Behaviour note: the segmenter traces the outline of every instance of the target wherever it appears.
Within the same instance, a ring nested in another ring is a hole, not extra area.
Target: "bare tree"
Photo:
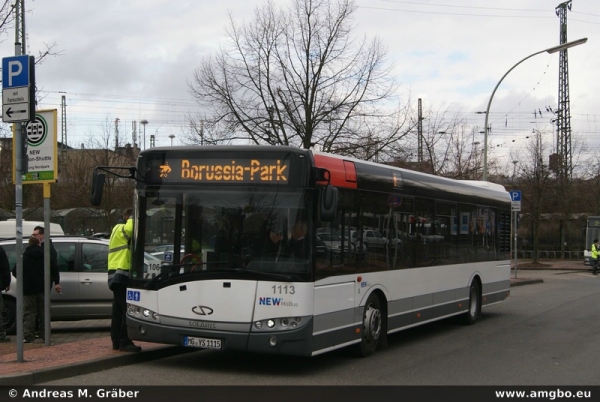
[[[468,130],[464,124],[456,128],[457,133],[449,138],[450,143],[447,151],[445,155],[445,160],[441,167],[441,175],[455,179],[466,180],[480,180],[483,173],[483,148],[479,142],[474,140],[475,134],[478,128],[471,128],[470,132],[465,132]]]
[[[213,56],[204,60],[196,70],[190,88],[200,105],[210,111],[203,120],[205,129],[219,128],[222,135],[214,142],[247,140],[255,144],[291,145],[306,148],[316,146],[325,151],[334,151],[351,154],[362,147],[364,136],[368,133],[375,147],[380,149],[409,130],[397,130],[398,109],[382,112],[381,104],[392,100],[398,85],[390,76],[390,66],[386,65],[384,47],[379,39],[353,38],[352,18],[357,8],[352,0],[294,0],[291,7],[280,11],[271,0],[255,10],[253,21],[239,26],[231,19],[227,30],[228,42]]]
[[[90,180],[93,169],[97,166],[122,166],[127,167],[134,166],[139,150],[125,143],[125,130],[121,130],[119,120],[107,117],[103,125],[98,131],[90,133],[89,140],[86,144],[81,144],[80,148],[69,149],[59,155],[60,167],[60,176],[53,192],[52,204],[56,209],[89,206]],[[107,175],[101,208],[103,212],[105,229],[110,229],[118,217],[118,210],[132,206],[134,186],[133,180],[121,178],[111,175]],[[122,174],[128,174],[124,170]]]
[[[448,118],[448,110],[439,109],[434,111],[430,108],[421,116],[422,122],[422,134],[417,133],[416,124],[411,123],[406,126],[412,128],[409,134],[389,145],[388,150],[392,163],[397,166],[458,179],[478,180],[482,173],[482,153],[480,143],[475,141],[476,128],[469,129],[464,119],[457,113]],[[416,122],[415,113],[410,111],[405,114]]]
[[[532,246],[533,252],[533,262],[538,264],[539,239],[542,214],[547,211],[548,205],[547,200],[554,190],[555,180],[549,166],[543,161],[548,160],[551,146],[543,141],[541,132],[535,131],[536,136],[534,141],[529,141],[523,151],[519,153],[511,153],[511,159],[518,162],[520,166],[519,172],[521,177],[519,183],[523,192],[522,202],[525,209],[529,212],[533,242]]]
[[[219,121],[210,120],[206,115],[200,114],[194,115],[188,114],[187,118],[188,122],[188,127],[187,131],[183,131],[182,135],[183,141],[191,144],[204,145],[228,145],[232,143],[236,140],[241,140],[241,138],[233,138],[226,125]]]
[[[15,0],[5,0],[0,2],[0,37],[10,37],[10,30],[15,30],[16,15]],[[42,64],[44,60],[51,56],[58,56],[63,53],[55,50],[56,46],[56,42],[50,44],[46,43],[43,44],[43,48],[38,50],[35,60],[36,65]]]

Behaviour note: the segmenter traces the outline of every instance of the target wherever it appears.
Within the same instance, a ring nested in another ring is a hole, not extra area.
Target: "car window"
[[[15,244],[5,244],[7,245],[2,245],[7,255],[9,262],[9,266],[11,270],[14,268],[16,263]]]
[[[71,242],[53,242],[52,244],[57,252],[57,260],[59,272],[71,272],[75,271],[75,258],[76,244]]]
[[[82,243],[82,270],[85,272],[107,272],[108,246],[104,244]]]

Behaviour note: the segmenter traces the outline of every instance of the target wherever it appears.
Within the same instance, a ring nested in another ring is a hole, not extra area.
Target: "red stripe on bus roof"
[[[350,161],[344,161],[343,159],[320,154],[314,154],[315,167],[327,169],[331,175],[331,185],[336,187],[357,188],[357,177],[354,163]]]

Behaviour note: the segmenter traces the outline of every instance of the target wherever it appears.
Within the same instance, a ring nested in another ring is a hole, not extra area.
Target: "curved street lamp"
[[[564,50],[587,42],[588,38],[584,38],[569,42],[540,51],[539,51],[528,56],[521,60],[508,70],[502,77],[495,87],[490,97],[485,114],[484,137],[484,150],[483,173],[482,181],[487,181],[488,171],[487,161],[488,145],[488,122],[489,112],[492,100],[495,93],[500,84],[503,80],[513,69],[526,60],[534,56],[545,52],[550,54]]]

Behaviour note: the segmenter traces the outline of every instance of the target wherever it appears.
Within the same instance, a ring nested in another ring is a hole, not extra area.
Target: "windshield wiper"
[[[278,273],[274,272],[268,272],[262,271],[239,267],[237,268],[227,268],[223,267],[221,268],[212,268],[208,270],[204,270],[191,272],[193,274],[206,274],[208,275],[213,274],[230,273],[241,274],[250,275],[248,274],[269,278],[283,280],[303,280],[299,275]]]
[[[272,272],[268,272],[260,271],[249,269],[244,269],[245,272],[261,275],[272,278],[276,278],[286,280],[291,280],[295,279],[298,280],[302,280],[302,279],[299,275],[293,274],[287,274]]]

